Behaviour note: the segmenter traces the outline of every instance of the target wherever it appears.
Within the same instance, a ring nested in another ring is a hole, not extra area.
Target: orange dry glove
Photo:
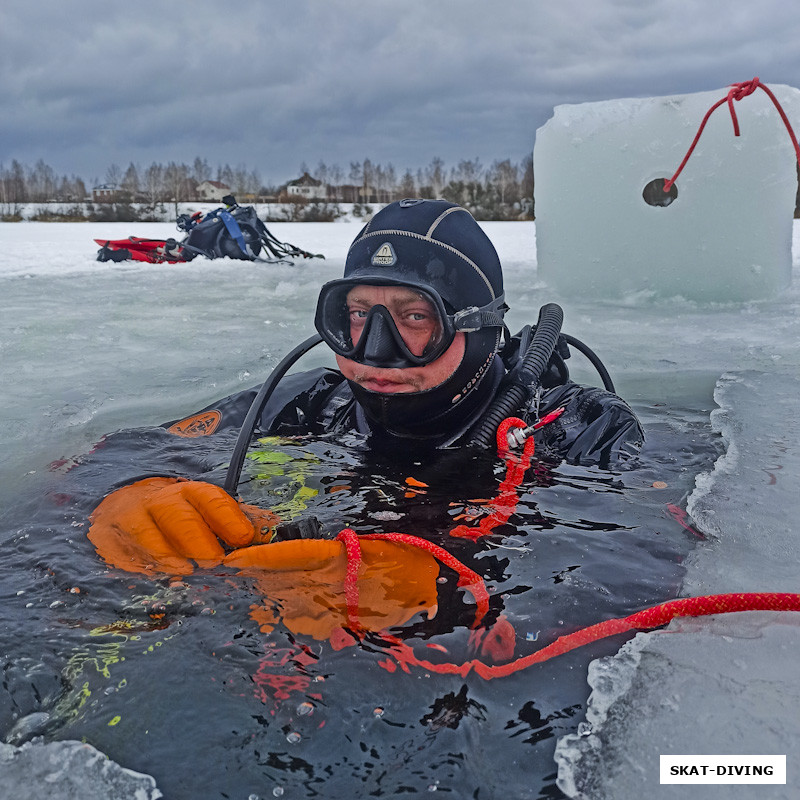
[[[220,487],[208,483],[170,478],[148,478],[121,488],[107,496],[98,506],[90,517],[91,525],[88,536],[102,558],[110,565],[130,572],[179,574],[184,575],[193,572],[193,561],[202,568],[220,564],[226,552],[219,540],[234,548],[269,540],[269,533],[263,530],[279,520],[272,512],[238,503]]]
[[[347,561],[343,542],[328,540],[291,540],[236,550],[225,557],[224,565],[242,569],[241,574],[255,577],[258,590],[265,596],[266,604],[251,607],[251,617],[258,622],[263,632],[269,632],[280,619],[291,632],[311,636],[318,640],[331,639],[356,622],[348,614],[344,589]],[[362,562],[358,577],[359,597],[357,623],[359,630],[380,631],[404,624],[424,610],[432,618],[437,609],[437,582],[439,567],[434,557],[426,551],[405,545],[386,541],[361,540]]]

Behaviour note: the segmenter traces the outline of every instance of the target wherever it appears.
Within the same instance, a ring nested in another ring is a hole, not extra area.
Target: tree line
[[[339,203],[381,204],[408,197],[437,197],[464,205],[479,219],[532,219],[534,182],[532,153],[517,162],[505,158],[485,167],[479,159],[464,159],[450,167],[438,156],[423,168],[398,170],[391,163],[383,164],[366,159],[349,163],[348,169],[321,161],[313,169],[301,163],[298,177],[306,173],[323,187],[325,197],[309,201],[287,194],[286,185],[270,185],[263,182],[257,170],[242,166],[219,165],[213,168],[205,158],[195,158],[192,164],[170,162],[165,164],[155,162],[144,168],[131,162],[125,170],[115,163],[109,166],[102,181],[95,177],[88,184],[78,175],[61,175],[41,159],[31,166],[13,160],[9,166],[0,163],[0,219],[19,219],[23,207],[30,204],[72,206],[75,218],[108,218],[112,210],[98,206],[138,206],[139,218],[158,217],[157,209],[168,204],[201,200],[196,188],[206,181],[215,180],[228,186],[240,202],[308,204],[315,207],[318,215],[321,201],[327,208],[329,218],[335,218]],[[114,199],[104,204],[93,202],[92,189],[102,183],[115,187]],[[285,218],[304,218],[296,213]]]

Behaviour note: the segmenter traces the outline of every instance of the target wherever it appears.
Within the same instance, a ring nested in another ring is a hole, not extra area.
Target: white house
[[[231,193],[231,188],[225,184],[219,181],[208,180],[201,183],[197,186],[197,196],[199,200],[214,201],[221,201],[223,197]]]
[[[296,198],[300,197],[311,200],[327,200],[327,187],[320,181],[315,179],[305,172],[300,178],[290,182],[286,186],[286,192],[290,198]]]

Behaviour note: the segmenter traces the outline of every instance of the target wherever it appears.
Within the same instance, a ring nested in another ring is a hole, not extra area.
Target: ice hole
[[[672,184],[667,192],[664,191],[664,186],[667,180],[663,178],[656,178],[645,185],[642,194],[644,200],[648,205],[656,207],[665,207],[670,205],[678,196],[678,190],[676,184]]]

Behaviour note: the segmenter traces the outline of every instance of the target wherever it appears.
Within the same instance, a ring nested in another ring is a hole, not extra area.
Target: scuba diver
[[[504,324],[505,302],[502,269],[495,247],[468,211],[447,201],[412,199],[388,204],[361,230],[348,251],[343,278],[327,282],[321,290],[314,320],[318,334],[294,349],[261,387],[237,393],[189,417],[162,426],[181,437],[209,437],[241,429],[224,488],[201,481],[170,477],[144,478],[115,491],[96,508],[89,537],[107,562],[128,570],[155,560],[170,572],[187,573],[197,565],[219,564],[230,550],[270,540],[260,535],[274,520],[268,511],[235,500],[242,459],[254,436],[356,433],[374,451],[419,453],[463,447],[491,448],[500,422],[513,415],[531,425],[556,411],[561,415],[533,434],[539,460],[614,468],[633,458],[644,440],[642,429],[631,408],[617,394],[599,359],[577,339],[561,333],[562,310],[553,304],[543,307],[536,326],[527,326],[512,338]],[[606,388],[583,387],[571,381],[565,362],[570,344],[581,350],[599,370]],[[320,368],[283,377],[293,362],[321,340],[334,352],[339,370]]]

